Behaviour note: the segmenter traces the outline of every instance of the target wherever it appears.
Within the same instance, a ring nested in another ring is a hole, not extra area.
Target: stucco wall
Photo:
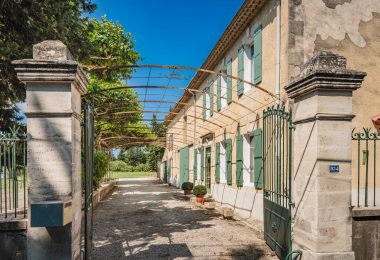
[[[232,79],[232,103],[218,112],[217,107],[217,84],[215,76],[210,75],[196,92],[196,100],[191,99],[189,102],[168,126],[168,136],[174,134],[173,150],[166,149],[163,160],[173,159],[171,183],[177,186],[179,177],[179,149],[189,145],[189,179],[193,180],[194,149],[211,145],[211,182],[213,188],[215,183],[215,144],[228,138],[232,138],[232,186],[225,185],[227,190],[236,189],[236,135],[252,133],[254,129],[262,127],[262,109],[275,104],[275,99],[262,91],[245,84],[247,90],[243,96],[237,97],[237,81]],[[273,93],[275,92],[276,76],[276,0],[269,0],[239,38],[220,61],[214,71],[226,70],[226,62],[232,58],[232,75],[236,77],[238,64],[237,57],[238,50],[242,45],[247,43],[252,36],[254,30],[262,24],[262,81],[259,86]],[[287,49],[288,43],[288,7],[287,0],[283,0],[281,11],[281,36],[281,75],[280,82],[282,87],[281,94],[285,102],[283,87],[288,83]],[[213,89],[214,96],[213,105],[213,116],[206,121],[202,120],[202,90],[209,85],[214,80]],[[256,192],[252,184],[246,196],[250,195],[262,198],[262,190]],[[262,208],[261,212],[249,213],[250,217],[262,219]],[[209,134],[213,134],[213,138],[206,141],[203,137]],[[251,69],[245,65],[245,70]],[[185,115],[187,118],[185,123]]]
[[[376,0],[316,0],[310,1],[298,0],[289,2],[289,69],[288,73],[290,80],[299,74],[300,66],[318,51],[330,51],[345,56],[347,60],[347,67],[350,69],[364,71],[367,75],[361,88],[353,93],[353,113],[355,117],[353,121],[354,127],[358,130],[367,127],[376,128],[371,119],[380,113],[380,74],[376,65],[380,63],[380,1]],[[353,189],[357,187],[358,152],[357,143],[353,142],[353,162],[352,167],[354,176],[353,181]],[[364,189],[365,179],[365,165],[361,165],[360,187]],[[372,176],[369,180],[369,187],[373,189],[373,179]],[[376,161],[380,163],[379,156]],[[379,189],[380,184],[376,184]]]

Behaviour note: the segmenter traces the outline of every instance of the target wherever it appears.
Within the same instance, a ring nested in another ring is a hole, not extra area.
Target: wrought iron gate
[[[265,109],[263,115],[263,159],[264,217],[264,236],[267,243],[276,253],[280,259],[285,259],[287,254],[291,251],[291,187],[292,181],[291,177],[292,167],[291,163],[292,153],[292,116],[291,112],[286,112],[284,108],[278,106]]]
[[[85,190],[84,199],[85,218],[84,235],[84,259],[90,259],[91,252],[92,248],[92,240],[93,218],[93,204],[92,200],[93,194],[93,180],[94,144],[94,117],[93,104],[92,100],[90,101],[86,101],[84,105],[84,165],[84,186]]]

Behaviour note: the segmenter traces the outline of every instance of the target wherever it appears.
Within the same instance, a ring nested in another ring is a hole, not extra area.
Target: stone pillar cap
[[[74,59],[67,46],[60,41],[58,40],[47,40],[42,42],[41,42],[33,46],[33,59],[36,60],[49,60],[62,61],[71,60],[73,61]]]
[[[346,69],[347,62],[345,57],[329,52],[318,52],[307,62],[301,67],[301,72],[298,78],[288,85],[285,89],[290,98],[295,98],[312,92],[318,90],[330,90],[334,91],[338,90],[343,91],[352,91],[360,88],[362,82],[367,74],[364,72]]]

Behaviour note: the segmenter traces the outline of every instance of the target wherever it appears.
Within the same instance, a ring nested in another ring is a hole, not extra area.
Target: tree
[[[146,153],[144,148],[142,147],[132,147],[120,153],[118,159],[123,161],[129,165],[134,167],[140,164],[145,164],[146,162]]]
[[[1,127],[5,129],[16,124],[20,116],[18,111],[18,107],[13,104],[24,100],[25,96],[25,87],[17,78],[15,73],[10,63],[12,60],[24,58],[32,56],[32,45],[47,39],[57,39],[62,41],[72,50],[74,55],[78,60],[82,60],[90,55],[88,54],[90,44],[88,34],[91,28],[87,18],[82,14],[94,11],[97,6],[89,0],[42,1],[28,0],[4,0],[1,2],[0,15],[0,106]]]
[[[164,151],[164,147],[156,145],[151,145],[147,146],[147,162],[150,167],[152,171],[157,170],[157,160],[161,159],[163,157]],[[164,122],[159,122],[158,123],[156,114],[153,114],[151,123],[151,127],[152,131],[157,137],[162,138],[166,136],[166,129],[163,123]]]

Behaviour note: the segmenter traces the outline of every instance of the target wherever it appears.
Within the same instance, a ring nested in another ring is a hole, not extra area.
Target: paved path
[[[194,208],[190,201],[185,201],[181,192],[174,188],[168,187],[154,179],[131,179],[127,180],[121,180],[118,188],[109,198],[100,204],[94,213],[94,240],[93,259],[193,259],[276,259],[262,240],[258,239],[253,230],[238,221],[228,220],[223,220],[217,212]]]

